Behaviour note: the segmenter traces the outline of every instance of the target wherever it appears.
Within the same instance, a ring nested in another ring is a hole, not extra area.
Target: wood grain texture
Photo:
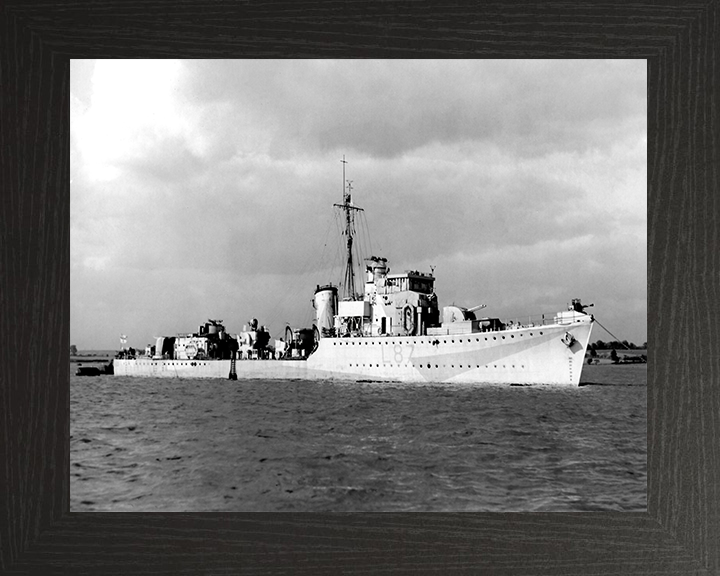
[[[0,5],[0,183],[4,197],[0,218],[0,329],[6,341],[0,349],[0,572],[12,574],[374,574],[378,573],[557,574],[720,574],[720,360],[719,345],[720,252],[718,248],[720,145],[720,18],[717,0],[681,3],[655,2],[432,3],[425,1],[244,2],[154,1],[102,1]],[[117,57],[463,57],[647,58],[649,83],[648,192],[649,341],[653,349],[648,395],[648,513],[502,514],[69,514],[69,72],[68,58]]]

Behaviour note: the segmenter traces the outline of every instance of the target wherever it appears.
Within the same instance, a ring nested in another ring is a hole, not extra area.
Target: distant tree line
[[[634,350],[647,350],[647,342],[645,342],[640,346],[626,340],[620,341],[611,341],[607,342],[600,340],[598,340],[590,345],[590,349],[594,351],[601,350],[631,349]]]
[[[616,364],[620,363],[624,364],[631,363],[647,363],[647,354],[637,354],[623,355],[622,360],[619,356],[617,350],[627,349],[636,350],[647,350],[647,343],[643,343],[643,347],[639,347],[632,343],[626,341],[620,342],[615,341],[611,342],[604,342],[600,340],[595,343],[590,344],[588,348],[589,352],[588,364],[599,363],[599,356],[598,351],[609,349],[611,352],[609,357],[612,363]]]

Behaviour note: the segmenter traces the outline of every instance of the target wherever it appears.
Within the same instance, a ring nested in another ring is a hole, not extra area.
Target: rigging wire
[[[364,213],[361,213],[360,217],[359,226],[359,231],[358,236],[360,241],[359,243],[359,247],[365,256],[363,257],[368,257],[373,254],[369,249],[367,236],[365,232],[365,225],[366,219]]]
[[[324,265],[327,252],[327,246],[328,240],[332,226],[332,222],[329,218],[327,222],[327,227],[323,244],[323,247],[321,252],[319,266],[322,268]]]
[[[365,232],[366,228],[366,217],[364,211],[358,213],[359,220],[356,230],[356,241],[354,244],[355,260],[357,272],[356,271],[356,276],[364,285],[364,259],[372,255],[372,253],[369,248],[368,236]]]
[[[380,243],[376,241],[377,245],[377,253],[373,245],[373,241],[376,240],[370,231],[369,226],[369,222],[367,217],[363,211],[363,218],[361,224],[364,230],[363,234],[366,239],[366,245],[367,255],[370,256],[374,255],[380,257],[384,256],[384,251]]]
[[[362,244],[363,240],[362,236],[358,233],[358,229],[356,225],[356,218],[359,217],[362,222],[362,212],[358,212],[353,219],[353,235],[356,240],[353,244],[354,256],[354,268],[353,273],[356,279],[362,280],[363,276],[362,275],[363,257],[362,253],[363,249]],[[357,286],[356,284],[355,294],[350,295],[353,299],[357,297]]]
[[[355,249],[356,255],[355,257],[356,261],[355,268],[357,269],[354,271],[356,279],[359,280],[361,285],[364,286],[364,282],[363,267],[364,266],[362,256],[359,249]],[[356,289],[353,298],[357,298],[360,294],[356,283]]]
[[[269,316],[266,326],[269,328],[277,322],[280,314],[284,309],[291,295],[293,296],[297,295],[297,287],[292,288],[288,287],[283,293],[277,304],[273,309],[274,313]],[[300,284],[303,285],[309,283],[309,276],[316,271],[309,268],[311,261],[314,257],[314,252],[310,251],[301,270],[300,278],[301,278]],[[330,231],[332,227],[332,222],[328,221],[325,236],[325,240],[321,257],[321,262],[324,257],[327,240],[330,235]]]
[[[364,229],[364,233],[366,237],[367,241],[367,248],[369,256],[374,255],[374,252],[372,242],[373,238],[369,230],[368,220],[364,213],[362,223]]]
[[[341,208],[336,207],[334,222],[335,221],[339,241],[335,243],[336,251],[336,257],[333,266],[336,270],[338,281],[336,282],[341,292],[344,290],[344,268],[343,263],[346,257],[344,253],[344,248],[341,240],[345,233],[341,225]]]
[[[331,277],[335,282],[338,287],[342,286],[343,281],[341,275],[343,253],[341,245],[341,241],[343,233],[340,224],[339,212],[337,210],[333,219],[336,226],[337,241],[333,243],[334,246],[333,259],[331,267],[331,274],[336,275]]]
[[[616,339],[615,340],[615,341],[624,346],[626,349],[631,350],[631,348],[618,339],[618,337],[613,334],[606,328],[595,318],[595,322],[602,328],[611,336]]]

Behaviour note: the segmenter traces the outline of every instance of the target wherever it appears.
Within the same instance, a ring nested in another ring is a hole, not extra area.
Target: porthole
[[[431,368],[431,364],[427,364],[427,368],[430,369]]]
[[[435,365],[435,368],[438,368],[438,365]]]
[[[540,335],[543,335],[543,333],[541,330]]]
[[[493,340],[497,340],[497,339],[494,335]]]
[[[511,335],[511,338],[514,338],[514,335]]]
[[[502,339],[505,339],[505,336],[502,336]]]

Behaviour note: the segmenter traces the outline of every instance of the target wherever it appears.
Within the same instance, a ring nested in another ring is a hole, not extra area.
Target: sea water
[[[71,511],[547,511],[646,511],[646,435],[647,365],[587,365],[579,388],[355,383],[250,380],[246,381],[71,376]]]

